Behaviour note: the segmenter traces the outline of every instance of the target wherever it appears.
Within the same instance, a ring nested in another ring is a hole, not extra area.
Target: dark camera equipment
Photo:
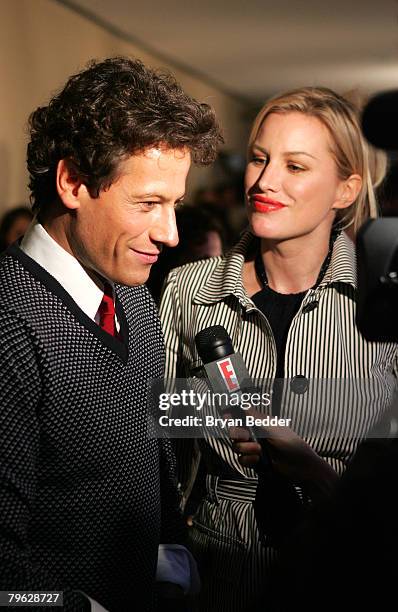
[[[376,147],[388,151],[398,151],[398,89],[377,94],[371,99],[363,111],[362,120],[362,130],[367,140]]]
[[[356,243],[358,264],[358,295],[357,324],[360,331],[368,341],[398,341],[398,218],[390,217],[373,220],[368,220],[359,230]],[[372,98],[364,110],[362,118],[362,127],[365,136],[372,145],[390,152],[398,150],[398,89],[379,94]]]
[[[370,341],[398,341],[398,218],[391,217],[367,221],[362,227],[357,237],[358,281],[357,325],[364,337]]]

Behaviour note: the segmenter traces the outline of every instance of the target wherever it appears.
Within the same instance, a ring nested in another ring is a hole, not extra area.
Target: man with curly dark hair
[[[31,115],[27,163],[30,174],[31,197],[36,217],[21,243],[8,248],[0,264],[0,590],[64,591],[63,610],[74,611],[103,608],[112,612],[131,611],[138,599],[141,611],[155,608],[154,586],[158,549],[162,552],[157,578],[163,582],[177,581],[183,592],[189,588],[186,578],[167,573],[172,543],[174,567],[187,567],[192,560],[184,547],[174,470],[174,457],[168,441],[151,437],[151,423],[147,416],[147,381],[163,376],[164,351],[160,323],[144,282],[163,245],[178,244],[174,208],[184,197],[185,183],[191,160],[204,165],[214,160],[221,137],[212,109],[188,96],[170,75],[146,68],[141,62],[124,57],[91,63],[87,69],[71,77],[58,95]]]

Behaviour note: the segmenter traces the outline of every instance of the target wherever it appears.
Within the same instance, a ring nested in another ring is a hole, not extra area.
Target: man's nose
[[[151,239],[155,242],[163,244],[169,247],[174,247],[178,245],[179,239],[174,208],[167,209],[165,205],[161,214],[156,220],[151,229]]]

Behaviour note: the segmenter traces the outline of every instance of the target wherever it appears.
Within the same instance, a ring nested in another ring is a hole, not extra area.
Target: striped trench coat
[[[391,376],[397,360],[397,345],[392,343],[370,343],[363,338],[355,327],[355,297],[356,275],[354,246],[345,233],[340,233],[334,244],[331,260],[323,279],[317,287],[307,291],[299,310],[289,327],[284,360],[285,384],[290,392],[290,401],[282,401],[280,416],[292,418],[293,428],[309,442],[316,452],[341,473],[354,452],[357,444],[387,406],[391,398],[393,382]],[[233,612],[254,610],[266,586],[269,565],[275,554],[272,549],[261,546],[253,512],[253,502],[256,489],[256,473],[240,465],[229,440],[210,438],[198,442],[207,470],[207,493],[195,515],[191,535],[192,545],[202,573],[201,611]],[[160,312],[166,344],[166,378],[189,377],[201,364],[194,342],[195,334],[210,325],[221,324],[228,331],[236,351],[241,353],[253,379],[274,379],[277,359],[274,339],[269,323],[247,294],[242,282],[242,267],[247,253],[257,239],[247,231],[233,250],[226,256],[195,262],[174,270],[168,276],[161,301]],[[324,390],[303,408],[303,394],[294,394],[294,381],[303,376],[309,381],[317,380],[332,387],[325,395],[334,397],[327,407],[324,402]],[[192,459],[183,452],[178,460],[182,483],[188,482],[186,471]],[[364,383],[369,383],[372,397],[358,403]],[[323,428],[315,428],[309,416],[322,416]],[[353,384],[347,389],[341,382]]]

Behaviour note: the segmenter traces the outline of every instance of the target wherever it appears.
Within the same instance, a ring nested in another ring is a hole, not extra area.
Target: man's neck
[[[102,290],[104,285],[105,280],[99,274],[88,268],[81,262],[77,254],[73,248],[73,241],[71,240],[70,223],[69,213],[59,213],[54,215],[46,217],[40,221],[45,230],[54,241],[77,260],[94,283]]]

